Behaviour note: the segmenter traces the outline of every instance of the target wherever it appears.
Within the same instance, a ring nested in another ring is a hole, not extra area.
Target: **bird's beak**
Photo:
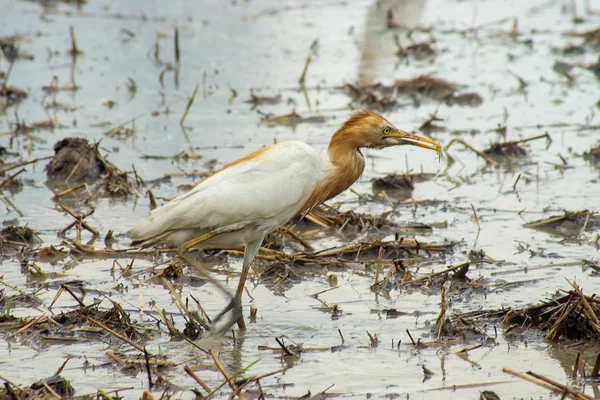
[[[409,133],[401,130],[398,130],[389,135],[389,136],[397,139],[399,145],[411,145],[420,147],[436,151],[437,153],[441,153],[441,145],[434,141],[430,139],[414,134]]]

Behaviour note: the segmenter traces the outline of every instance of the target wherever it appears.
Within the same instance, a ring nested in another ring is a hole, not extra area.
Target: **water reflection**
[[[359,67],[358,80],[360,85],[371,85],[383,78],[390,77],[395,69],[396,63],[395,55],[397,47],[393,38],[394,34],[399,34],[401,42],[407,43],[406,34],[410,29],[419,26],[427,1],[423,0],[383,0],[374,2],[367,11],[363,48]],[[397,29],[387,29],[389,20],[392,20]]]

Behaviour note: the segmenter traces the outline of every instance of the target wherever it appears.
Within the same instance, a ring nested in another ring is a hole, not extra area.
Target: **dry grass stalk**
[[[113,330],[109,327],[103,323],[96,320],[88,316],[81,314],[87,321],[103,329],[112,335],[123,341],[133,347],[137,350],[143,353],[146,352],[144,348],[126,337]]]
[[[496,161],[492,159],[482,152],[476,149],[470,144],[464,140],[460,138],[454,138],[444,146],[444,151],[448,157],[448,160],[451,165],[454,161],[454,159],[448,152],[449,147],[455,143],[459,143],[463,145],[463,146],[477,154],[480,157],[489,165],[495,165]]]
[[[207,393],[211,393],[212,391],[208,385],[194,373],[190,367],[186,365],[184,368],[185,372],[201,386]]]
[[[213,359],[217,367],[233,391],[238,393],[238,399],[242,400],[245,398],[242,393],[238,392],[238,387],[234,379],[228,375],[227,371],[225,370],[216,353],[211,349],[209,352],[210,355]]]

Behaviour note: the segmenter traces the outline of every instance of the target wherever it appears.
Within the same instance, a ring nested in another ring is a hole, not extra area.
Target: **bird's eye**
[[[388,127],[386,126],[383,130],[383,134],[386,135],[388,135],[390,132],[390,127]]]

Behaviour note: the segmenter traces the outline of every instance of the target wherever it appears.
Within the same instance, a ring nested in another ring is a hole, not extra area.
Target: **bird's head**
[[[332,139],[332,144],[336,143],[349,145],[358,148],[372,148],[379,149],[392,146],[401,145],[412,145],[436,151],[439,155],[441,151],[441,146],[434,141],[424,137],[406,132],[397,128],[383,117],[373,112],[367,111],[361,111],[352,115],[338,130]]]

